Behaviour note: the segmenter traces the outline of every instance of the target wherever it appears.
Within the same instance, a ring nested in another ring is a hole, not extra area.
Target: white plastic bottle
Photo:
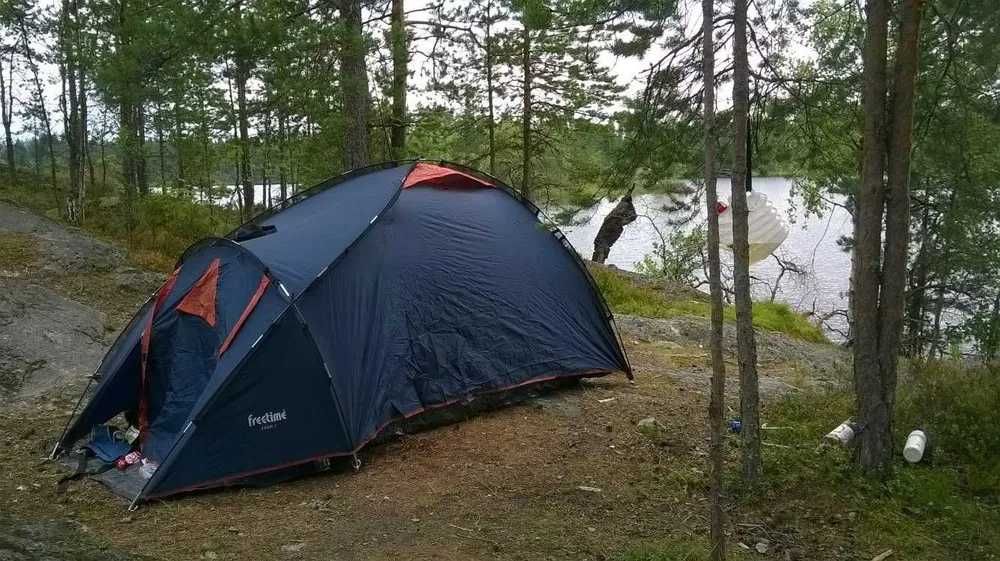
[[[912,464],[920,462],[924,454],[927,442],[927,434],[922,430],[918,429],[912,431],[909,435],[904,446],[903,455],[906,460]]]

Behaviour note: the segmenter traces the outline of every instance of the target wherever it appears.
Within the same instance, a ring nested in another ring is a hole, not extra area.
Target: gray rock
[[[847,378],[843,376],[850,364],[850,355],[847,350],[834,344],[810,342],[794,338],[784,334],[755,328],[759,364],[763,365],[760,374],[760,389],[763,396],[779,395],[798,388],[775,376],[768,376],[766,365],[771,364],[797,364],[808,371],[807,384],[819,386],[829,386]],[[669,371],[672,376],[695,387],[704,387],[708,376],[708,355],[710,322],[704,318],[689,316],[666,318],[650,318],[620,314],[614,317],[623,337],[628,340],[675,343],[683,347],[698,347],[704,350],[704,368],[699,370],[690,368],[678,368]],[[735,359],[736,351],[735,325],[728,323],[724,327],[724,351],[728,358]]]
[[[122,250],[111,244],[95,239],[76,228],[68,227],[20,208],[4,203],[0,203],[0,232],[10,232],[33,235],[38,243],[36,265],[46,273],[60,274],[79,272],[105,272],[114,270],[123,266],[125,262],[125,255]]]
[[[76,389],[96,368],[105,350],[104,330],[105,320],[103,313],[66,298],[46,287],[18,279],[0,278],[0,398],[16,395],[24,397],[37,396],[69,383]]]

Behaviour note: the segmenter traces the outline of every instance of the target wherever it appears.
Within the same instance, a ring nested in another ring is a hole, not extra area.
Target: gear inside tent
[[[477,406],[538,386],[631,370],[611,314],[582,261],[558,230],[542,224],[537,207],[497,180],[458,165],[420,161],[382,164],[352,171],[294,196],[223,238],[206,239],[193,245],[180,258],[171,277],[138,312],[108,352],[52,454],[136,503],[183,492],[234,484],[262,484],[327,467],[332,457],[351,457],[402,422]],[[109,466],[87,451],[88,440],[113,423],[129,451]]]
[[[789,234],[789,227],[787,222],[764,194],[756,191],[747,192],[747,204],[749,212],[748,221],[748,232],[749,262],[753,264],[765,259],[770,255],[782,244]],[[721,202],[716,206],[719,214],[719,223],[720,245],[731,250],[733,243],[733,214],[731,206]]]

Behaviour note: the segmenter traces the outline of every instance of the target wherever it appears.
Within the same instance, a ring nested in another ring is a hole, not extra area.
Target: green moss
[[[638,285],[630,279],[609,269],[596,267],[591,272],[613,312],[646,317],[665,318],[687,315],[706,318],[710,317],[711,309],[710,303],[701,300],[687,299],[668,299],[658,290]],[[804,340],[824,343],[826,339],[821,330],[785,304],[777,303],[755,303],[753,308],[754,314],[754,325],[759,328],[780,332]],[[735,309],[727,306],[724,312],[726,319],[731,321],[735,319]]]

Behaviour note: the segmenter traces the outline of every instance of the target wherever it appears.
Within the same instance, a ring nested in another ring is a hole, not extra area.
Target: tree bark
[[[397,160],[405,158],[407,106],[408,55],[407,34],[404,11],[404,0],[392,0],[391,29],[390,33],[393,68],[392,83],[392,117],[390,145],[392,159]]]
[[[908,355],[915,357],[922,357],[925,345],[924,328],[924,318],[926,309],[927,291],[926,286],[929,274],[930,258],[930,205],[926,204],[923,209],[920,220],[919,232],[920,246],[918,250],[915,264],[911,273],[909,285],[907,292],[908,297],[905,326],[908,342]]]
[[[532,170],[532,150],[531,131],[533,82],[531,56],[531,39],[530,30],[525,23],[522,32],[522,61],[523,81],[522,88],[523,104],[522,127],[522,170],[521,193],[526,198],[531,199],[532,184],[531,180]]]
[[[344,138],[343,166],[348,170],[367,166],[369,162],[369,136],[368,127],[369,97],[366,58],[367,51],[363,35],[362,9],[360,0],[338,0],[343,29],[343,43],[341,49],[341,83],[343,98]]]
[[[761,469],[759,402],[759,390],[756,349],[750,288],[748,224],[749,210],[747,204],[749,90],[749,67],[747,51],[747,0],[734,0],[734,80],[733,84],[734,156],[731,195],[733,218],[734,284],[737,332],[738,362],[740,373],[740,393],[742,456],[742,474],[745,482],[752,484],[759,480]]]
[[[92,191],[95,189],[96,178],[94,165],[91,152],[90,141],[88,89],[87,84],[87,72],[88,68],[84,65],[81,65],[79,80],[79,86],[80,130],[80,136],[82,157],[86,164],[89,180],[87,187]],[[80,193],[81,204],[82,206],[85,199],[85,193]],[[85,207],[81,206],[81,212]]]
[[[44,97],[44,89],[41,82],[39,70],[32,54],[28,29],[23,17],[19,17],[18,22],[25,60],[31,73],[38,107],[39,117],[43,124],[46,137],[49,160],[51,186],[53,193],[57,193],[56,164],[54,152],[54,142],[51,125]]]
[[[709,482],[711,553],[709,558],[713,561],[725,560],[725,522],[722,504],[722,481],[724,465],[723,416],[725,393],[725,368],[723,356],[723,303],[719,249],[719,227],[715,164],[716,157],[715,112],[714,9],[713,0],[702,0],[702,22],[704,162],[704,177],[708,223],[707,243],[711,308],[710,350],[712,371],[709,411],[710,437],[710,471]]]
[[[12,184],[16,177],[16,163],[14,145],[12,137],[13,99],[13,81],[14,51],[12,48],[7,63],[7,75],[4,74],[4,61],[0,52],[0,119],[4,128],[5,152],[6,163]]]
[[[117,97],[119,110],[119,119],[118,142],[120,148],[122,172],[126,189],[126,197],[130,198],[138,193],[144,195],[148,193],[148,184],[145,174],[145,170],[143,102],[138,90],[142,86],[137,80],[131,80],[122,85]],[[114,40],[119,51],[126,52],[132,44],[129,5],[127,1],[121,0],[117,5],[117,23]]]
[[[281,200],[283,201],[288,197],[287,182],[287,168],[288,164],[286,116],[282,110],[278,115],[278,125],[279,129],[278,133],[279,139],[279,163],[278,167],[279,175],[279,187]]]
[[[240,155],[239,159],[240,175],[242,182],[242,193],[244,220],[249,220],[254,214],[254,192],[253,177],[250,158],[249,119],[247,101],[247,83],[250,77],[250,63],[244,51],[244,44],[237,45],[235,60],[235,79],[237,96],[238,138]],[[236,1],[235,6],[235,16],[241,31],[241,44],[243,36],[242,29],[244,24],[242,18],[241,1]]]
[[[173,108],[174,126],[174,130],[172,142],[174,146],[176,163],[175,188],[179,190],[186,185],[186,180],[185,157],[183,146],[184,137],[183,132],[182,119],[180,112],[179,104],[175,103]]]
[[[854,350],[854,375],[858,404],[858,418],[863,428],[859,436],[858,463],[868,473],[886,474],[891,466],[893,450],[892,427],[900,339],[903,325],[909,233],[909,171],[912,142],[913,108],[919,49],[919,28],[923,0],[902,0],[901,21],[896,49],[891,130],[886,131],[886,80],[888,24],[890,13],[889,0],[869,0],[864,58],[864,102],[865,122],[863,144],[862,183],[859,191],[855,239],[858,250],[854,312],[857,329]],[[883,262],[881,238],[883,213],[885,217],[885,241]],[[887,183],[882,184],[888,160]]]
[[[888,413],[884,418],[888,425],[874,427],[884,435],[868,441],[863,440],[862,445],[884,441],[887,451],[877,448],[860,452],[864,456],[880,459],[879,469],[888,468],[892,455],[892,419],[897,381],[897,371],[904,312],[910,220],[910,200],[909,183],[915,92],[919,47],[919,31],[923,0],[903,0],[901,5],[902,17],[896,49],[891,120],[891,134],[888,146],[887,195],[886,204],[884,261],[882,267],[879,310],[879,353],[880,399]]]
[[[880,378],[878,345],[879,337],[878,315],[881,249],[882,218],[884,209],[883,182],[885,159],[885,106],[886,84],[887,30],[889,15],[889,0],[868,0],[866,37],[863,53],[863,126],[861,183],[856,197],[857,217],[855,224],[856,268],[853,272],[854,280],[853,316],[854,322],[853,368],[858,420],[863,429],[859,435],[858,462],[868,472],[880,471],[888,466],[892,451],[890,434],[891,416],[890,404],[885,401]]]
[[[496,175],[495,122],[494,78],[494,60],[492,26],[492,1],[488,1],[486,8],[486,20],[484,24],[485,36],[484,40],[486,84],[488,109],[488,139],[489,161],[489,171],[491,175]]]
[[[254,190],[250,158],[249,135],[249,123],[246,93],[246,85],[247,77],[241,68],[243,66],[240,61],[236,61],[237,75],[236,79],[239,146],[240,153],[239,162],[244,215],[244,220],[248,220],[254,215]]]
[[[157,137],[158,163],[161,188],[166,194],[166,167],[165,162],[166,156],[165,139],[163,127],[163,111],[162,104],[157,103],[156,108],[156,115],[154,119],[155,126],[155,130]]]

